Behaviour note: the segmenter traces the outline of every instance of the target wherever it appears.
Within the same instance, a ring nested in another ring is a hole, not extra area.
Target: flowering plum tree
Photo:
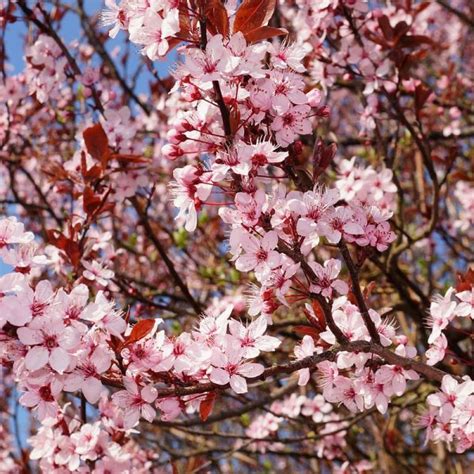
[[[474,314],[474,208],[473,137],[474,7],[470,1],[262,0],[107,0],[100,2],[49,0],[0,0],[0,257],[4,265],[0,283],[0,472],[95,473],[313,472],[325,473],[470,472],[474,437],[473,324]],[[20,45],[11,32],[23,30],[23,70],[17,71],[11,65]]]

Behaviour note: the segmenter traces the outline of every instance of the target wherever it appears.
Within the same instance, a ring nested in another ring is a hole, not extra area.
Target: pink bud
[[[170,160],[174,160],[183,155],[183,150],[179,147],[177,145],[171,144],[167,144],[163,146],[162,151],[163,156]]]
[[[306,95],[308,99],[308,104],[312,107],[318,107],[321,101],[321,92],[317,89],[312,89],[311,91],[306,94]]]

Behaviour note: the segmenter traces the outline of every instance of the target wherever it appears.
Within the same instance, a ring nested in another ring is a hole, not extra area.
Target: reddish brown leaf
[[[420,35],[406,35],[401,38],[398,44],[401,48],[416,48],[424,44],[430,45],[434,45],[434,41],[430,38],[426,36]]]
[[[128,337],[124,342],[124,346],[134,343],[142,339],[151,332],[154,327],[155,323],[155,319],[142,319],[135,324],[130,335]]]
[[[465,274],[457,274],[457,278],[456,291],[459,292],[470,290],[474,285],[474,270],[470,268]]]
[[[113,154],[109,157],[112,159],[115,159],[120,162],[125,164],[126,163],[145,163],[150,161],[149,159],[143,156],[138,155],[126,154]]]
[[[83,132],[83,136],[86,146],[88,153],[95,159],[101,162],[104,167],[106,165],[110,155],[108,140],[107,136],[100,123],[93,126],[88,128]]]
[[[353,304],[357,306],[357,300],[355,296],[355,295],[352,290],[350,290],[347,295],[348,300]]]
[[[418,84],[415,89],[415,108],[417,117],[419,118],[422,109],[426,103],[431,94],[431,89],[430,89],[426,87],[422,84]]]
[[[79,245],[76,241],[71,238],[66,236],[60,232],[56,230],[48,230],[47,232],[48,240],[51,244],[64,252],[74,267],[77,267],[80,261],[81,253]]]
[[[91,168],[87,168],[87,163],[86,156],[85,152],[81,152],[81,173],[85,181],[86,182],[90,182],[101,177],[102,175],[103,169],[101,164],[94,164]]]
[[[235,33],[239,31],[243,33],[249,32],[267,24],[271,18],[275,10],[276,0],[244,0],[237,11],[235,17],[233,31]]]
[[[191,23],[189,14],[187,9],[186,2],[183,2],[182,8],[179,8],[179,23],[180,29],[176,36],[183,39],[189,39],[191,36]]]
[[[101,206],[102,200],[100,196],[96,195],[92,189],[88,186],[84,189],[83,198],[83,208],[87,215],[91,215]]]
[[[278,28],[267,26],[262,26],[245,33],[244,34],[247,43],[253,43],[259,41],[265,40],[277,36],[283,36],[288,34],[287,30],[282,28]]]
[[[324,312],[321,306],[316,300],[312,300],[311,304],[314,312],[318,321],[318,323],[321,328],[325,328],[326,324],[326,319],[324,313]]]
[[[202,421],[206,421],[211,413],[215,403],[217,396],[217,392],[209,392],[206,396],[204,400],[200,403],[199,410],[200,417]]]
[[[206,0],[204,3],[204,10],[208,26],[212,34],[216,34],[219,33],[226,37],[229,35],[229,20],[226,9],[223,4],[220,0]]]
[[[378,23],[381,30],[383,34],[385,39],[390,42],[393,38],[393,30],[390,24],[390,22],[387,16],[386,15],[382,15],[382,16],[378,18]]]
[[[315,341],[319,341],[319,336],[320,332],[315,328],[310,326],[299,325],[301,326],[296,326],[294,327],[294,331],[298,334],[311,336]]]
[[[410,27],[405,21],[401,21],[396,24],[394,30],[393,28],[393,32],[395,36],[395,43],[401,38],[409,31]]]

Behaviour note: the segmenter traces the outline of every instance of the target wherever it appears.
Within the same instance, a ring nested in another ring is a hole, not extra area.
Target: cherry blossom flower
[[[43,368],[47,363],[56,371],[61,374],[67,369],[72,360],[72,352],[78,347],[80,335],[77,330],[71,326],[65,327],[64,323],[57,317],[52,315],[34,319],[26,326],[18,329],[18,338],[24,344],[30,346],[27,354],[25,358],[25,365],[28,370],[37,370]]]
[[[278,242],[278,236],[276,232],[272,231],[265,234],[261,240],[249,234],[244,235],[241,242],[242,247],[245,253],[238,257],[235,264],[237,269],[244,272],[254,271],[257,277],[262,280],[268,277],[272,269],[276,268],[280,263],[281,258],[279,252],[275,250]]]
[[[337,279],[341,269],[341,262],[336,259],[329,259],[324,262],[324,267],[316,262],[311,262],[309,265],[315,273],[317,278],[317,282],[311,284],[310,288],[313,293],[322,294],[322,296],[330,298],[334,290],[343,295],[348,292],[348,285],[343,280]]]
[[[351,412],[363,411],[364,407],[364,400],[362,395],[358,393],[353,381],[346,377],[342,376],[338,376],[335,381],[334,386],[332,391],[325,394],[326,400],[332,403],[341,403]]]
[[[31,242],[34,238],[34,234],[31,232],[25,232],[23,223],[17,221],[16,217],[10,217],[6,218],[0,219],[0,248],[1,248],[7,245],[16,244],[25,244]]]
[[[183,168],[174,169],[173,175],[176,180],[176,184],[173,190],[175,197],[174,202],[175,206],[179,208],[179,212],[175,220],[184,220],[186,230],[191,232],[197,227],[197,217],[196,206],[200,206],[209,196],[212,189],[210,185],[200,182],[198,170],[193,165],[188,165]]]
[[[237,393],[245,393],[248,391],[246,377],[255,378],[263,373],[264,368],[261,364],[246,362],[242,361],[244,351],[240,348],[239,349],[230,345],[226,347],[225,352],[219,350],[215,350],[212,357],[212,365],[209,377],[212,382],[218,385],[223,385],[230,384],[231,388]]]
[[[437,339],[433,341],[433,343],[430,347],[425,354],[427,361],[428,365],[434,365],[443,360],[445,356],[448,344],[447,340],[444,334],[440,334]]]
[[[234,319],[229,322],[229,332],[243,350],[242,354],[244,358],[256,358],[260,353],[260,351],[273,352],[282,343],[279,339],[271,336],[265,335],[267,328],[267,318],[262,315],[246,327]]]
[[[152,422],[156,415],[156,411],[152,408],[151,404],[156,400],[158,393],[156,389],[151,385],[139,386],[136,381],[129,377],[124,377],[123,382],[126,389],[117,392],[112,395],[113,401],[124,410],[124,427],[127,429],[133,428],[138,422],[141,416],[149,422]]]
[[[306,105],[298,105],[290,107],[284,114],[275,117],[270,128],[275,132],[275,137],[278,144],[283,147],[287,147],[296,140],[299,135],[311,134],[311,124],[308,118],[310,107]]]
[[[295,346],[294,352],[297,359],[298,360],[302,359],[309,356],[313,355],[316,350],[313,338],[309,335],[305,335],[300,345]],[[298,371],[298,385],[305,386],[309,382],[310,374],[310,368],[303,368]]]
[[[28,380],[26,390],[20,397],[19,402],[24,406],[38,410],[38,417],[40,421],[50,418],[55,418],[58,412],[59,407],[57,401],[62,389],[62,383],[58,380],[54,378],[48,372],[38,373],[37,377],[32,377]]]
[[[399,366],[393,365],[384,365],[375,373],[375,383],[385,385],[383,390],[386,395],[390,397],[394,395],[400,396],[406,391],[406,380],[418,380],[419,376],[414,370],[407,370]]]
[[[441,391],[437,393],[428,396],[427,400],[430,405],[439,409],[439,417],[442,422],[447,422],[450,420],[456,405],[465,400],[466,397],[474,393],[474,382],[471,380],[467,380],[461,383],[460,383],[450,375],[444,375],[441,386]]]
[[[107,286],[109,280],[114,277],[114,272],[106,268],[100,263],[95,260],[91,262],[84,260],[81,262],[85,269],[83,273],[84,278],[88,279],[88,280],[97,282],[100,286]]]
[[[105,389],[100,379],[101,374],[107,371],[110,367],[112,358],[110,352],[105,350],[100,345],[94,351],[92,355],[76,366],[73,373],[68,375],[65,381],[64,390],[71,391],[81,390],[88,402],[94,405],[100,398],[101,394]]]

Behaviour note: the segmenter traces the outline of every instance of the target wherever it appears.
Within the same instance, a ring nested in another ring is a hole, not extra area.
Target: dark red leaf
[[[206,396],[204,400],[200,403],[199,410],[200,417],[202,421],[206,421],[211,413],[215,403],[217,396],[217,392],[209,392]]]
[[[457,278],[456,291],[459,292],[470,290],[474,285],[474,270],[470,269],[468,269],[468,271],[464,274],[457,274]]]
[[[107,136],[105,132],[100,124],[97,124],[84,130],[83,135],[87,150],[90,155],[95,159],[101,162],[104,167],[106,165],[110,155],[108,140]]]
[[[277,36],[283,36],[288,34],[287,30],[282,28],[278,28],[267,26],[262,26],[260,27],[245,33],[244,34],[246,40],[248,44],[264,40]]]
[[[234,107],[230,107],[230,122],[232,134],[236,133],[240,124],[240,113],[238,109]]]
[[[309,326],[299,325],[301,326],[295,326],[294,328],[294,332],[298,333],[296,334],[308,335],[312,337],[317,341],[319,339],[319,335],[320,333],[316,328]]]
[[[87,215],[91,215],[101,206],[102,200],[100,196],[96,195],[92,189],[88,186],[84,189],[83,198],[83,208]]]
[[[126,163],[145,163],[150,161],[149,159],[143,156],[138,155],[126,154],[113,154],[109,157],[112,159],[115,159],[120,162],[125,164]]]
[[[418,84],[415,89],[415,106],[417,117],[419,117],[419,114],[421,110],[424,106],[431,94],[431,90],[423,85],[424,84]]]
[[[393,30],[390,24],[390,22],[387,16],[385,15],[384,15],[378,18],[378,23],[381,30],[383,34],[385,39],[388,41],[392,41],[393,39]]]
[[[223,4],[220,0],[206,0],[204,3],[204,11],[209,29],[210,29],[212,34],[216,34],[218,33],[224,36],[224,37],[228,37],[229,33],[229,20],[226,9]]]
[[[81,253],[79,245],[76,241],[71,238],[66,236],[60,232],[56,230],[48,230],[47,232],[48,240],[51,244],[64,252],[71,263],[75,267],[77,267],[80,261]]]
[[[433,40],[426,36],[420,35],[406,35],[401,38],[398,44],[399,47],[404,48],[416,48],[424,44],[432,45],[434,44]]]
[[[123,346],[130,345],[128,344],[134,343],[142,339],[151,332],[154,327],[155,323],[155,319],[142,319],[135,324],[130,335],[128,337],[124,342]]]
[[[276,3],[276,0],[244,0],[237,11],[235,17],[233,29],[234,33],[239,32],[246,33],[256,29],[267,24],[274,12]]]

